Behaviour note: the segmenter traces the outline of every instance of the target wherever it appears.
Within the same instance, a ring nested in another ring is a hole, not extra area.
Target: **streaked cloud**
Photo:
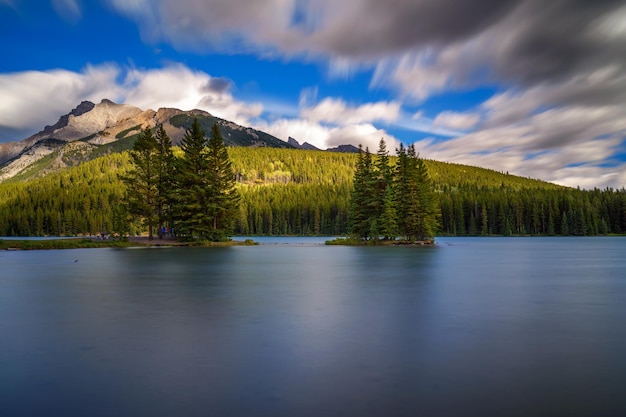
[[[323,125],[318,122],[304,119],[281,119],[271,122],[260,122],[253,125],[257,128],[267,132],[283,140],[293,137],[301,143],[307,142],[321,149],[325,149],[345,144],[352,144],[356,146],[360,144],[374,152],[378,149],[378,144],[381,138],[385,139],[388,149],[392,150],[399,146],[400,140],[395,137],[384,130],[380,129],[369,123],[360,123],[341,126],[331,126]]]
[[[467,130],[476,126],[480,120],[480,115],[473,113],[463,113],[448,111],[444,111],[437,115],[433,122],[433,126],[437,127],[441,127],[459,130]]]
[[[381,135],[395,142],[388,131],[422,132],[432,136],[416,143],[424,157],[483,166],[571,185],[593,184],[622,187],[626,168],[622,163],[626,140],[626,7],[623,0],[580,1],[500,0],[342,0],[105,0],[112,10],[136,23],[144,41],[153,45],[169,44],[177,51],[201,53],[251,54],[265,60],[289,63],[294,60],[319,65],[327,80],[305,81],[298,104],[271,99],[243,102],[233,97],[233,83],[177,63],[154,69],[139,69],[113,65],[88,66],[77,72],[55,70],[0,74],[0,141],[14,138],[20,132],[50,123],[84,99],[99,100],[106,97],[144,107],[202,108],[229,120],[261,127],[284,139],[289,136],[324,147],[342,143],[366,143],[374,148]],[[77,0],[51,0],[58,15],[71,22],[80,19],[88,3]],[[449,93],[467,93],[478,87],[494,92],[491,98],[470,105],[445,102]],[[357,77],[367,85],[372,96],[342,96],[338,85]],[[20,2],[0,0],[0,4],[15,8]],[[41,108],[34,117],[29,109]]]
[[[305,108],[301,110],[301,116],[308,120],[339,125],[344,125],[357,124],[365,122],[384,121],[391,122],[399,118],[401,107],[399,102],[386,102],[368,103],[357,106],[349,106],[344,100],[337,98],[326,98],[313,107]]]

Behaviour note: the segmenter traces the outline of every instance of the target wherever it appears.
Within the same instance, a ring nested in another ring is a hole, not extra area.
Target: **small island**
[[[406,148],[401,144],[397,152],[395,165],[391,165],[385,141],[381,138],[375,160],[367,147],[364,152],[360,145],[349,208],[349,237],[327,241],[326,245],[372,246],[432,246],[438,225],[436,202],[432,183],[425,164],[416,152],[414,146],[410,145]]]

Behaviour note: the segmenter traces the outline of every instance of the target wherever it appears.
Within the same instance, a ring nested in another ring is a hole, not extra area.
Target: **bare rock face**
[[[328,148],[327,151],[333,152],[352,153],[358,153],[359,149],[356,147],[350,144],[346,145],[340,145],[336,147],[332,148]]]
[[[67,126],[70,116],[79,116],[92,110],[95,106],[95,104],[89,101],[82,101],[77,107],[72,110],[67,114],[60,117],[59,121],[55,124],[51,126],[47,126],[38,134],[48,135],[59,129]]]
[[[307,142],[305,142],[301,144],[295,139],[291,137],[289,137],[287,143],[297,149],[312,150],[320,150],[320,149],[313,145]]]
[[[0,166],[5,164],[18,157],[28,149],[30,149],[38,143],[50,139],[56,139],[67,142],[78,140],[105,131],[108,127],[119,126],[126,126],[124,122],[133,123],[131,119],[144,111],[132,105],[118,104],[104,98],[98,105],[88,101],[84,101],[66,115],[61,116],[56,124],[47,126],[41,131],[21,141],[0,144]]]
[[[133,118],[144,111],[134,106],[123,104],[116,104],[109,100],[105,99],[88,111],[77,116],[72,114],[68,115],[67,125],[54,131],[51,135],[58,139],[64,140],[69,142],[83,138],[95,133],[104,131],[109,127],[117,125],[124,121]]]
[[[296,148],[296,149],[300,149],[301,147],[300,142],[295,139],[289,135],[287,143],[292,146]]]

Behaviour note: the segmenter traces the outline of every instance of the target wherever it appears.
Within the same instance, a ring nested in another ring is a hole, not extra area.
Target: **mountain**
[[[335,152],[350,153],[358,153],[359,149],[356,147],[352,145],[348,144],[349,145],[340,145],[334,148],[328,148],[327,151]]]
[[[297,149],[312,150],[322,150],[307,142],[305,142],[301,144],[295,139],[289,136],[288,140],[288,144],[289,144]]]
[[[100,103],[96,104],[85,100],[68,113],[60,117],[55,124],[46,126],[39,132],[20,141],[0,144],[0,182],[12,178],[27,179],[41,176],[68,166],[74,166],[106,154],[125,151],[131,149],[138,134],[146,127],[153,128],[161,123],[175,145],[179,144],[186,131],[197,117],[203,130],[208,134],[215,123],[218,125],[227,146],[245,147],[295,148],[305,150],[321,150],[308,142],[301,144],[290,136],[287,142],[259,130],[242,126],[227,120],[216,117],[205,111],[199,110],[184,111],[173,108],[160,108],[155,111],[150,109],[146,110],[127,104],[118,104],[104,98]],[[359,149],[352,145],[341,145],[326,150],[332,152],[357,153]]]
[[[340,145],[336,147],[332,148],[328,148],[325,150],[331,152],[352,153],[358,153],[359,149],[352,145],[348,144],[346,145]],[[301,144],[295,139],[290,136],[287,143],[296,148],[296,149],[315,150],[322,150],[307,142]]]
[[[161,123],[174,144],[178,144],[192,123],[194,118],[198,118],[200,125],[208,134],[214,123],[218,124],[226,144],[230,146],[293,148],[289,144],[269,134],[216,117],[207,112],[200,110],[183,111],[171,108],[161,108],[156,111],[150,109],[146,110],[127,104],[117,104],[106,98],[97,104],[87,101],[82,102],[68,113],[60,117],[56,123],[45,127],[39,132],[18,142],[0,144],[0,181],[20,175],[24,177],[39,176],[66,166],[76,165],[107,153],[124,151],[131,148],[137,135],[146,127],[154,127]]]

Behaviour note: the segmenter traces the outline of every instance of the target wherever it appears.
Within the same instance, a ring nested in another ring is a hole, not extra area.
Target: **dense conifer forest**
[[[580,190],[474,167],[424,160],[434,187],[439,217],[437,235],[598,235],[626,233],[626,189]],[[228,149],[240,199],[234,233],[248,235],[342,235],[347,233],[349,205],[358,156],[354,154],[287,149],[232,147]],[[126,187],[119,178],[132,169],[128,152],[118,153],[113,152],[96,159],[39,177],[0,183],[0,236],[86,235],[123,230],[125,219],[121,209]],[[127,230],[135,234],[148,230],[139,222],[133,222]],[[397,157],[390,157],[390,165],[395,166]],[[174,155],[180,155],[182,150],[175,148]]]

